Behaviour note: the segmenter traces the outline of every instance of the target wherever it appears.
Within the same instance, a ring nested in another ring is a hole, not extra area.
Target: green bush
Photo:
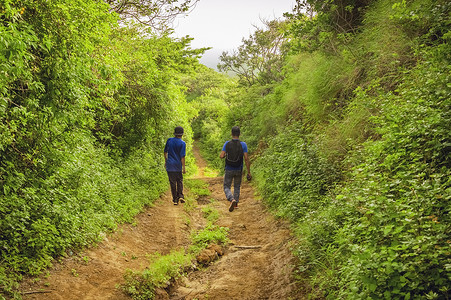
[[[136,272],[128,270],[124,277],[127,283],[121,288],[134,299],[150,300],[155,298],[155,289],[161,287],[165,287],[167,283],[178,278],[189,268],[193,265],[192,261],[195,257],[191,254],[187,253],[183,249],[178,251],[173,251],[169,254],[164,256],[158,253],[156,253],[150,256],[150,266],[145,270],[141,272]]]
[[[295,221],[303,217],[309,212],[316,211],[325,204],[324,201],[328,191],[328,187],[335,179],[335,173],[326,159],[319,156],[318,150],[317,146],[306,138],[302,128],[297,128],[298,124],[285,127],[283,132],[276,136],[272,141],[269,148],[256,160],[254,165],[257,184],[265,199],[272,207],[276,208],[279,213],[290,218]]]
[[[206,67],[200,67],[193,76],[181,78],[181,82],[186,88],[185,92],[188,100],[192,107],[197,111],[197,115],[192,119],[191,125],[193,129],[193,134],[195,139],[199,139],[199,144],[202,155],[206,158],[210,166],[218,170],[223,169],[223,163],[219,158],[219,153],[222,147],[225,119],[230,108],[227,97],[233,88],[235,82],[224,75],[218,73]]]
[[[243,139],[249,142],[253,162],[252,167],[256,183],[266,202],[280,215],[290,217],[300,241],[297,252],[300,259],[299,272],[310,287],[311,298],[347,299],[449,299],[450,273],[449,245],[450,177],[450,73],[450,4],[446,1],[397,1],[381,0],[371,2],[304,1],[297,4],[322,10],[312,17],[293,13],[291,56],[285,63],[285,81],[264,86],[254,85],[230,94],[231,109],[225,120],[226,127],[242,125]],[[349,24],[341,24],[349,18]]]
[[[444,299],[448,296],[451,277],[449,266],[449,214],[451,197],[449,147],[451,121],[448,109],[451,90],[448,86],[449,78],[449,66],[442,63],[448,50],[440,48],[425,55],[427,60],[409,72],[395,94],[376,88],[372,91],[381,110],[378,116],[373,118],[376,132],[380,135],[380,139],[364,143],[362,148],[352,151],[346,160],[356,166],[345,177],[350,179],[335,190],[336,196],[330,195],[323,209],[308,216],[297,226],[302,242],[297,251],[303,262],[302,270],[309,270],[314,274],[312,282],[330,299],[366,298],[375,299]]]
[[[0,222],[0,268],[13,283],[22,273],[35,274],[50,265],[51,261],[69,249],[77,249],[101,238],[102,233],[115,229],[118,223],[130,221],[145,205],[149,204],[167,189],[162,151],[166,138],[171,137],[174,126],[181,125],[186,128],[185,139],[191,152],[192,132],[188,122],[196,112],[188,106],[178,79],[181,73],[190,71],[197,63],[196,55],[201,52],[187,48],[191,39],[173,39],[166,35],[156,36],[148,29],[132,24],[117,25],[117,15],[110,13],[107,3],[96,1],[71,1],[63,0],[41,3],[26,1],[3,1],[0,5]],[[14,283],[2,285],[4,292],[10,296]],[[194,160],[190,154],[187,160],[188,171],[192,172]]]
[[[197,232],[192,235],[193,247],[193,252],[198,252],[194,249],[201,249],[206,248],[209,244],[214,243],[220,243],[222,244],[228,241],[227,235],[229,229],[225,227],[222,227],[209,223],[205,228]]]
[[[341,295],[358,295],[362,297],[383,298],[447,298],[451,279],[449,252],[450,209],[451,191],[449,146],[451,122],[449,113],[451,90],[448,86],[450,78],[449,65],[443,65],[439,52],[432,52],[435,58],[431,61],[427,61],[412,70],[398,90],[398,95],[386,94],[380,96],[383,112],[375,121],[378,125],[378,133],[382,136],[381,140],[366,143],[363,163],[357,166],[354,173],[354,181],[346,187],[343,201],[351,201],[355,210],[360,212],[360,218],[346,220],[341,235],[349,237],[341,242],[349,253],[341,271],[343,287],[349,286],[341,291]]]

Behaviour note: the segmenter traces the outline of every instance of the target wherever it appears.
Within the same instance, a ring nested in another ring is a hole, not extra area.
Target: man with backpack
[[[183,174],[186,173],[185,169],[185,165],[186,143],[182,139],[184,131],[183,127],[179,126],[175,128],[174,133],[175,137],[169,138],[166,143],[164,148],[165,168],[168,174],[171,190],[173,201],[172,199],[174,205],[178,205],[179,201],[184,204],[183,185]]]
[[[229,210],[231,212],[238,207],[243,166],[243,157],[245,162],[247,170],[247,179],[251,181],[250,163],[248,153],[247,144],[244,142],[239,140],[240,132],[240,128],[237,126],[233,126],[231,132],[232,140],[226,141],[220,154],[220,159],[225,158],[224,192],[227,199],[230,203]],[[233,181],[234,190],[232,195],[231,187]]]

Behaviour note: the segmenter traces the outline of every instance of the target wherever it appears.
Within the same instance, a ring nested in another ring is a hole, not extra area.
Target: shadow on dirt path
[[[215,262],[178,280],[176,285],[171,287],[166,295],[159,299],[222,299],[226,300],[233,299],[241,300],[252,299],[304,299],[292,276],[295,262],[289,248],[294,239],[291,235],[287,224],[276,220],[265,209],[261,202],[255,199],[253,187],[243,180],[239,208],[230,213],[223,192],[222,177],[203,177],[206,164],[200,155],[198,149],[194,146],[194,152],[199,171],[196,177],[208,183],[211,192],[212,204],[221,214],[218,225],[230,228],[229,235],[231,242],[222,257]],[[143,270],[149,264],[146,255],[158,252],[164,255],[175,249],[188,246],[190,232],[203,226],[204,221],[200,220],[202,201],[198,201],[198,207],[188,215],[181,206],[173,206],[168,192],[151,207],[138,215],[134,224],[121,225],[117,232],[106,237],[103,242],[81,253],[62,259],[39,280],[26,280],[23,285],[24,299],[62,299],[66,300],[93,299],[131,299],[115,286],[124,283],[123,276],[126,269]]]

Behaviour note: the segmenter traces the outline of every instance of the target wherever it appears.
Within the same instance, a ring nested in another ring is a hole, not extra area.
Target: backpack
[[[226,165],[233,167],[238,167],[242,166],[243,162],[243,158],[244,152],[240,140],[230,140],[226,145],[226,157],[225,161]]]

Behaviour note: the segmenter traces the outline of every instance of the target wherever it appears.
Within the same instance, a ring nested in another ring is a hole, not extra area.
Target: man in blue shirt
[[[170,184],[173,201],[174,205],[178,205],[179,201],[184,204],[183,185],[183,176],[186,172],[185,169],[185,165],[186,143],[181,139],[183,135],[184,131],[182,127],[179,126],[175,128],[174,133],[175,137],[168,139],[164,148],[165,166],[168,176]]]
[[[240,187],[242,179],[243,161],[243,157],[245,162],[247,170],[247,179],[251,181],[250,163],[248,153],[247,144],[244,142],[239,140],[240,133],[240,129],[238,126],[234,126],[231,131],[232,135],[232,140],[225,143],[220,154],[220,159],[225,158],[224,192],[227,199],[230,203],[229,210],[231,212],[238,207],[240,192]],[[232,180],[234,184],[234,188],[233,195],[231,190]]]

